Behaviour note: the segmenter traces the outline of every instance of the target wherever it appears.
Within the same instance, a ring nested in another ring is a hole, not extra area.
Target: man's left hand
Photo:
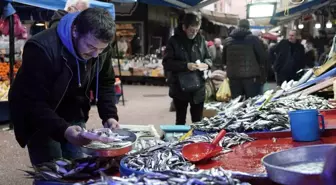
[[[104,124],[105,129],[106,128],[115,129],[119,129],[120,127],[119,123],[118,122],[118,121],[113,118],[108,119]]]

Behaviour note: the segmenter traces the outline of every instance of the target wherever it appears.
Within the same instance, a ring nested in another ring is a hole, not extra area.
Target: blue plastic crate
[[[146,172],[142,171],[138,171],[130,169],[125,165],[125,161],[129,158],[128,157],[124,157],[120,162],[120,166],[119,170],[120,174],[121,177],[125,176],[129,176],[133,174],[138,175],[142,175],[147,174]]]

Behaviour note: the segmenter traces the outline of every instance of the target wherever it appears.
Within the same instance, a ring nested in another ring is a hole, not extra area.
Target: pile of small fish
[[[130,137],[128,136],[124,136],[120,135],[117,133],[112,131],[111,129],[107,128],[101,128],[100,129],[96,129],[86,130],[85,128],[81,134],[81,135],[87,138],[88,139],[93,140],[100,141],[105,143],[118,142],[122,141]]]
[[[122,157],[116,158],[103,158],[92,157],[88,158],[78,159],[71,161],[64,159],[62,159],[51,162],[44,163],[33,167],[35,171],[25,171],[29,177],[40,180],[64,182],[67,180],[77,180],[90,179],[93,177],[99,177],[100,172],[115,173],[119,168],[119,163]]]
[[[292,97],[287,97],[283,98],[270,102],[264,106],[259,110],[260,106],[256,104],[256,103],[260,97],[255,97],[242,102],[238,102],[235,100],[231,101],[229,108],[227,103],[223,105],[227,108],[215,116],[211,118],[204,118],[199,122],[193,123],[192,128],[198,130],[207,132],[218,131],[224,129],[231,132],[238,132],[261,131],[276,131],[288,129],[290,128],[288,117],[288,113],[289,111],[305,109],[327,109],[334,108],[333,106],[328,104],[328,101],[320,97],[309,95],[308,96]],[[231,105],[231,102],[237,102],[237,103]]]
[[[117,185],[214,185],[212,184],[221,185],[251,185],[248,183],[240,182],[239,180],[232,177],[231,173],[221,168],[215,168],[217,169],[205,170],[200,170],[196,172],[190,172],[174,170],[168,170],[163,172],[157,173],[151,173],[140,176],[133,175],[129,177],[123,177],[125,178],[117,177],[108,177],[104,174],[101,179],[97,181],[92,181],[84,184],[80,183],[73,184],[75,185],[106,185],[110,184]]]
[[[180,142],[169,143],[169,142],[143,150],[140,152],[132,154],[125,160],[125,166],[130,169],[138,171],[150,172],[171,170],[194,171],[198,170],[195,165],[185,160],[181,152],[182,148],[186,145],[191,143],[206,142],[211,142],[217,134],[210,134],[208,135],[201,135],[193,136],[184,141]],[[253,141],[253,138],[251,138],[247,135],[243,133],[227,133],[225,137],[220,141],[219,145],[223,147],[223,153],[231,152],[230,147],[248,142]]]
[[[134,147],[132,151],[130,153],[138,152],[144,150],[144,149],[159,145],[164,143],[164,141],[154,138],[138,138],[137,142],[136,142]]]

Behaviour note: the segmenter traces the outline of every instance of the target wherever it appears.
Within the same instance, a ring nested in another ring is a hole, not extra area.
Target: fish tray
[[[261,160],[264,156],[274,152],[277,152],[288,149],[301,146],[306,146],[322,144],[336,144],[336,129],[326,129],[322,134],[321,140],[313,142],[296,142],[292,140],[290,131],[274,132],[268,132],[252,133],[247,135],[256,139],[255,141],[250,142],[234,147],[232,152],[221,155],[204,164],[198,164],[197,167],[204,169],[209,169],[215,167],[222,167],[227,170],[238,171],[247,173],[259,177],[264,180],[269,182],[269,180],[265,178],[266,172],[265,167],[262,165]],[[258,184],[263,184],[263,182],[259,182]]]
[[[324,116],[325,124],[326,128],[336,128],[336,109],[329,109],[327,110],[319,110],[320,114],[322,114]]]

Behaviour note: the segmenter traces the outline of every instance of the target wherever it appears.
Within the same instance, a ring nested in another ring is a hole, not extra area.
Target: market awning
[[[272,18],[271,17],[270,24],[276,25],[280,22],[284,22],[295,19],[301,16],[302,16],[302,14],[310,12],[318,9],[329,4],[331,2],[328,0],[311,0],[294,7],[290,8],[287,12],[286,10],[276,13]]]
[[[138,0],[138,2],[142,3],[155,5],[162,6],[167,6],[181,8],[189,8],[198,4],[204,0]]]
[[[206,18],[208,20],[213,23],[218,25],[231,26],[233,25],[236,26],[238,22],[239,18],[239,16],[234,14],[230,14],[220,13],[208,10],[200,10],[201,14],[202,12],[202,17]]]
[[[6,0],[4,1],[19,3],[36,7],[45,8],[43,9],[53,10],[64,9],[65,5],[67,0]],[[90,3],[90,7],[98,7],[103,8],[108,10],[115,19],[115,9],[113,4],[111,3],[102,2],[93,0],[91,0]],[[137,0],[124,0],[127,2],[135,1]],[[122,0],[118,0],[120,1]]]

